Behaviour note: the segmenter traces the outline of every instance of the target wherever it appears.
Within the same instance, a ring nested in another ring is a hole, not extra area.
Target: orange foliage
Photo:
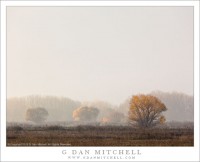
[[[138,96],[133,96],[130,102],[129,117],[130,121],[134,121],[137,122],[140,127],[150,127],[155,125],[159,123],[164,123],[165,121],[164,115],[162,118],[161,115],[162,112],[167,110],[166,106],[157,98],[151,95],[136,95]]]

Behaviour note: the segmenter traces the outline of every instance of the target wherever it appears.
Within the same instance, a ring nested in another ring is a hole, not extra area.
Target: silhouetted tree
[[[32,108],[27,110],[26,113],[26,119],[27,121],[31,121],[37,123],[42,123],[47,119],[48,115],[48,111],[44,108],[39,107],[37,108]]]
[[[167,110],[166,106],[157,98],[151,95],[135,95],[137,96],[133,96],[130,102],[129,115],[129,119],[131,123],[134,122],[135,122],[141,127],[146,128],[154,126],[159,123],[163,123],[165,122],[165,118],[162,114],[162,112]]]

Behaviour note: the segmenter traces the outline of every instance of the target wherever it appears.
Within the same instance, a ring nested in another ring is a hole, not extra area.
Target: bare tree
[[[151,95],[135,95],[137,96],[133,96],[130,102],[129,115],[129,119],[131,123],[134,122],[135,122],[141,127],[146,128],[154,126],[159,123],[163,123],[165,122],[165,118],[162,114],[162,112],[167,110],[166,106],[157,98]]]
[[[44,108],[39,107],[37,108],[32,108],[27,110],[26,113],[26,119],[27,121],[31,121],[37,123],[42,123],[47,119],[48,115],[48,111]]]

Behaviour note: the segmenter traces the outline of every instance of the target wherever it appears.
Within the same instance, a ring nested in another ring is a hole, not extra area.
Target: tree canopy
[[[166,106],[157,98],[151,95],[136,95],[131,98],[129,112],[129,119],[131,123],[135,122],[141,127],[146,128],[154,126],[159,123],[164,123],[166,119],[165,118],[162,114],[162,112],[167,110]]]
[[[26,119],[27,121],[31,121],[37,123],[42,123],[47,119],[48,115],[48,111],[44,108],[39,107],[37,108],[31,108],[26,111]]]
[[[97,108],[93,107],[80,107],[73,111],[73,117],[75,121],[95,121],[99,113],[99,110]]]

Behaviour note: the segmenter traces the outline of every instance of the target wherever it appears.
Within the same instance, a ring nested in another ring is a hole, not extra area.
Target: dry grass
[[[7,128],[7,146],[194,146],[193,129],[189,128],[176,129],[164,128],[148,129],[144,130],[140,129],[135,129],[131,127],[127,126],[84,126],[70,127],[52,126],[47,127],[35,127],[29,128],[17,127]]]

